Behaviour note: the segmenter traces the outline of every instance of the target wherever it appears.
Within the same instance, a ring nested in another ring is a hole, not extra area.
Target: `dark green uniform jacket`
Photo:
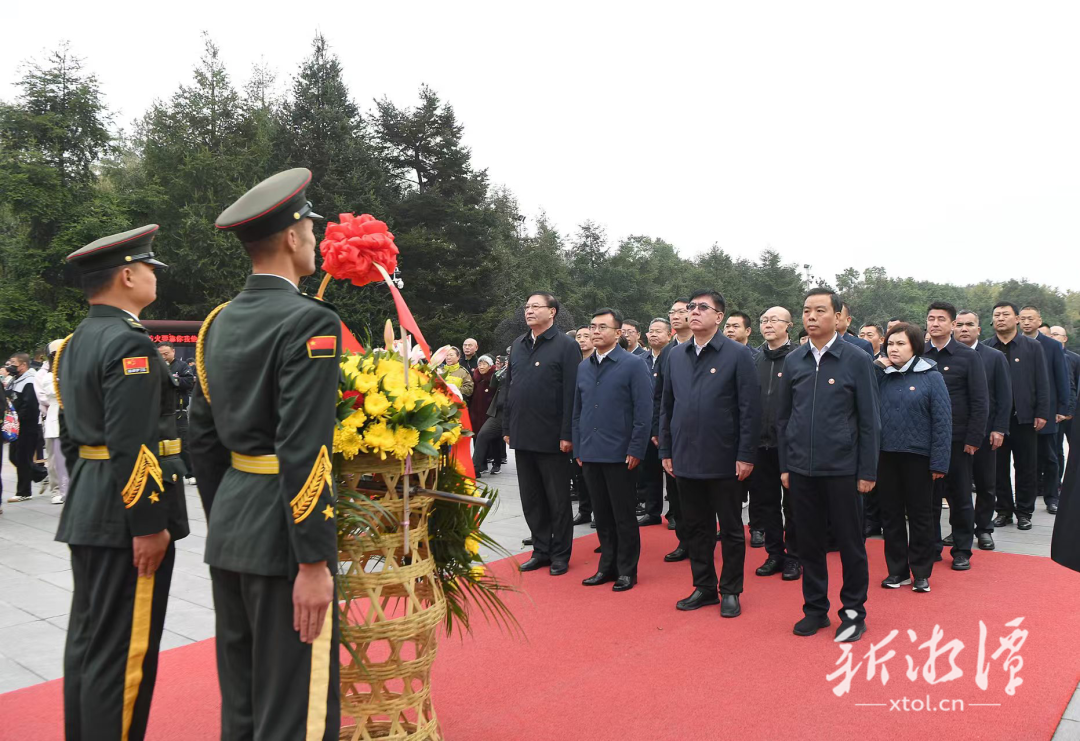
[[[95,305],[62,347],[56,363],[55,375],[59,383],[61,410],[59,418],[62,447],[71,476],[70,491],[60,519],[57,540],[73,545],[131,548],[131,537],[153,534],[168,528],[174,541],[189,534],[182,480],[186,472],[177,454],[159,458],[159,441],[176,439],[175,412],[178,399],[176,385],[143,326],[127,312],[111,306]],[[79,446],[106,446],[109,458],[89,459],[79,457]]]
[[[203,327],[200,378],[192,400],[190,426],[191,455],[201,497],[209,516],[205,560],[212,567],[265,576],[294,576],[298,564],[327,561],[333,571],[337,553],[331,462],[339,375],[340,320],[331,306],[302,294],[285,279],[270,275],[251,275],[242,292]],[[277,455],[281,473],[273,475],[246,472],[231,466],[231,453],[249,456]]]

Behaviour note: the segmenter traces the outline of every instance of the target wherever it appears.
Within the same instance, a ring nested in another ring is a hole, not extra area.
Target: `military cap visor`
[[[313,177],[309,169],[295,168],[274,175],[256,185],[219,215],[216,221],[217,229],[234,231],[242,242],[253,242],[281,231],[304,218],[319,219],[324,218],[312,210],[312,204],[306,199],[306,189]]]
[[[157,260],[152,249],[152,241],[159,228],[158,224],[149,224],[138,228],[101,238],[79,249],[67,256],[67,262],[74,265],[83,273],[87,273],[121,266],[137,262],[142,262],[158,267],[164,268],[168,266]]]

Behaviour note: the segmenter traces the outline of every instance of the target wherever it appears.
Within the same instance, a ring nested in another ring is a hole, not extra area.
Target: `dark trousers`
[[[65,738],[69,741],[128,738],[133,741],[144,738],[156,679],[159,646],[164,624],[175,555],[174,545],[170,544],[157,571],[150,577],[140,578],[134,565],[132,549],[70,545],[74,589],[64,659],[64,706]]]
[[[778,448],[758,448],[754,470],[750,478],[750,512],[752,529],[754,511],[757,510],[761,528],[764,532],[765,546],[768,555],[782,562],[788,559],[798,560],[797,539],[790,492],[781,486]]]
[[[1061,474],[1059,467],[1059,458],[1057,450],[1057,442],[1058,432],[1037,435],[1038,440],[1037,461],[1038,490],[1046,504],[1058,502],[1058,488],[1060,484]]]
[[[516,455],[518,481],[523,512],[534,541],[533,557],[557,564],[568,564],[571,554],[573,538],[572,509],[570,504],[568,458],[566,453],[546,453],[517,450]]]
[[[583,462],[582,472],[590,491],[601,550],[598,572],[611,575],[636,577],[640,550],[640,536],[635,513],[636,504],[632,473],[625,463],[597,463]]]
[[[32,492],[31,488],[34,464],[34,457],[37,445],[37,425],[25,425],[20,422],[20,436],[9,445],[9,461],[16,470],[17,476],[16,496],[31,496]]]
[[[502,423],[498,418],[488,417],[474,438],[473,457],[474,470],[478,472],[486,468],[486,461],[495,456],[496,464],[500,460],[494,447],[495,440],[502,441]]]
[[[972,468],[974,487],[976,492],[975,507],[975,534],[992,533],[994,529],[993,523],[996,501],[997,453],[992,447],[989,435],[973,457]]]
[[[932,520],[932,499],[937,499],[937,510],[940,515],[940,490],[936,489],[932,480],[928,456],[909,453],[881,452],[879,456],[877,489],[879,493],[878,501],[881,509],[886,563],[890,575],[905,578],[910,574],[917,579],[930,577],[935,555],[935,531]],[[967,537],[969,553],[971,536]]]
[[[876,489],[864,495],[865,524],[876,530],[880,529],[882,521],[881,509],[879,505],[878,494]]]
[[[676,523],[681,530],[680,536],[688,551],[694,587],[706,593],[715,593],[718,587],[721,595],[740,594],[743,590],[743,576],[746,545],[741,513],[743,483],[733,477],[724,479],[678,479],[682,516]],[[714,561],[717,520],[720,524],[722,565],[721,574],[718,582]]]
[[[1014,415],[1010,424],[1010,430],[997,454],[996,497],[996,512],[1010,516],[1014,513],[1029,517],[1033,514],[1037,493],[1037,474],[1038,436],[1032,424],[1020,424]],[[1016,491],[1014,504],[1013,487],[1010,472],[1010,453],[1012,457],[1016,475]]]
[[[664,482],[664,472],[660,461],[657,447],[650,441],[647,448],[646,455],[637,468],[638,474],[638,489],[643,498],[646,516],[660,518],[663,512]]]
[[[951,556],[964,555],[970,558],[975,529],[975,511],[971,492],[973,477],[974,456],[964,453],[964,441],[952,442],[949,469],[945,477],[934,482],[932,517],[932,525],[934,533],[934,551],[939,554],[942,550],[941,525],[942,497],[948,501],[950,509],[949,518],[954,544],[951,550]],[[879,481],[883,480],[879,473]]]
[[[340,699],[338,614],[337,601],[331,602],[320,635],[312,644],[302,643],[293,627],[293,581],[285,577],[246,574],[211,567],[216,624],[216,652],[221,698],[221,741],[287,741],[316,738],[326,741],[337,741],[340,729]]]
[[[675,519],[675,532],[679,547],[685,547],[686,540],[683,534],[683,519],[678,480],[674,477],[669,475],[665,471],[664,475],[668,504],[668,511],[667,516],[669,520]]]
[[[587,481],[585,479],[582,473],[582,469],[571,452],[569,455],[569,470],[572,487],[577,496],[578,502],[578,510],[579,514],[590,519],[593,514],[593,504]]]
[[[841,619],[845,622],[864,619],[869,578],[868,562],[863,534],[863,502],[854,476],[809,477],[790,472],[790,490],[793,498],[796,527],[799,534],[799,556],[804,570],[803,577],[804,613],[808,616],[825,616],[829,610],[826,546],[829,526],[840,552],[843,568],[843,583],[840,593],[842,604]],[[853,615],[844,614],[853,610]]]
[[[190,476],[193,472],[188,446],[189,415],[186,408],[177,413],[176,420],[176,425],[178,438],[181,442],[181,448],[180,457],[185,469]]]

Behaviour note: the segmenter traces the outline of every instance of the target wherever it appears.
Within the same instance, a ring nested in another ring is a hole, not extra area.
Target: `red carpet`
[[[577,540],[569,574],[555,579],[543,571],[521,575],[528,594],[510,598],[528,638],[512,638],[480,622],[472,637],[443,639],[434,679],[436,707],[446,738],[455,741],[702,739],[739,737],[821,739],[872,737],[911,738],[1050,739],[1080,676],[1080,576],[1043,558],[976,551],[971,572],[956,573],[938,564],[929,594],[882,590],[877,585],[885,575],[881,540],[870,540],[871,580],[867,635],[853,647],[854,665],[863,662],[847,694],[837,697],[831,690],[841,679],[826,680],[842,654],[828,629],[809,639],[792,636],[791,627],[801,615],[801,585],[752,575],[765,556],[763,549],[749,549],[742,617],[722,621],[717,606],[686,614],[674,610],[674,602],[691,591],[688,563],[662,564],[661,555],[673,546],[673,534],[660,527],[644,528],[639,586],[627,594],[613,594],[607,586],[584,588],[579,580],[593,573],[595,536]],[[167,741],[217,738],[218,704],[212,640],[163,653],[148,737]],[[47,741],[62,738],[60,680],[0,695],[0,739]],[[1014,696],[1006,695],[1005,653],[991,660],[1000,638],[1013,631],[1004,624],[1021,616],[1028,636],[1016,655],[1024,659]],[[879,654],[897,651],[885,664],[890,680],[882,687],[880,670],[868,681],[865,654],[895,628],[900,632]],[[918,647],[930,639],[935,623],[943,629],[935,685],[921,674],[930,650]],[[987,690],[976,685],[980,619],[986,624]],[[942,683],[950,667],[946,644],[954,638],[965,644],[955,661],[964,676]],[[833,605],[838,605],[840,559],[830,555]],[[907,655],[920,673],[915,682],[907,679]],[[944,710],[922,709],[928,697],[935,708],[945,701]]]

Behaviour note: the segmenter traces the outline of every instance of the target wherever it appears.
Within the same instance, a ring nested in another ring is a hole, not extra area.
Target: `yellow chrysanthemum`
[[[419,433],[417,430],[403,427],[394,431],[392,452],[396,458],[403,460],[410,454],[419,442]]]
[[[367,394],[377,389],[378,385],[378,377],[371,373],[362,373],[354,377],[353,386],[355,390],[363,394]]]
[[[385,422],[381,421],[369,426],[365,431],[361,448],[366,452],[375,453],[379,454],[382,459],[386,459],[386,453],[392,451],[394,444],[394,434],[387,426]]]
[[[364,410],[368,416],[375,418],[382,416],[391,406],[390,401],[381,393],[375,392],[366,394],[364,405]]]
[[[367,417],[363,410],[357,409],[342,421],[342,426],[355,429],[363,426],[367,419]]]
[[[466,539],[464,545],[465,549],[473,556],[478,555],[480,548],[480,541],[472,535],[469,535]]]
[[[347,459],[351,459],[359,452],[361,445],[361,439],[355,428],[336,428],[334,432],[333,449],[335,453],[340,452]]]
[[[396,409],[410,412],[427,402],[430,397],[428,393],[418,388],[410,388],[398,394],[394,399],[393,404]]]
[[[360,365],[362,360],[362,356],[356,355],[352,355],[345,359],[341,364],[342,369],[353,374],[360,374]]]
[[[441,447],[446,444],[453,445],[457,443],[460,437],[461,431],[461,426],[456,426],[442,433],[435,447]]]

